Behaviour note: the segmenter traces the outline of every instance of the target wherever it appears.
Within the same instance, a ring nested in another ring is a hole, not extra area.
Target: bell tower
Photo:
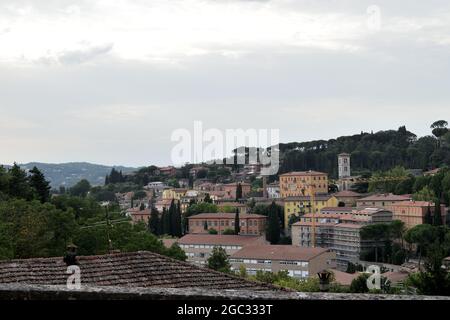
[[[346,153],[342,153],[338,155],[338,175],[339,179],[351,177],[350,164],[350,154]]]

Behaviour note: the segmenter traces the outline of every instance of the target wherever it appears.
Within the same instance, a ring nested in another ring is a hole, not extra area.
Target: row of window
[[[211,221],[211,220],[204,220],[204,221],[195,221],[195,225],[198,226],[203,226],[205,223],[206,222],[208,226],[219,226],[219,221],[215,220]],[[220,220],[220,226],[232,226],[232,228],[235,224],[234,220],[231,221],[227,220]],[[248,220],[248,226],[258,226],[259,224],[258,220]],[[246,222],[245,220],[241,220],[240,223],[241,226],[246,226]]]
[[[238,250],[242,249],[242,246],[224,245],[210,245],[202,244],[196,245],[192,244],[188,245],[180,244],[180,248],[185,249],[190,249],[188,248],[197,249],[212,249],[216,246],[219,246],[226,250]]]

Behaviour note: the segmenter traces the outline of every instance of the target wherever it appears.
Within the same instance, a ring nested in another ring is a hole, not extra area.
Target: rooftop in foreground
[[[257,291],[278,290],[274,287],[262,284],[197,266],[154,253],[143,251],[137,252],[121,253],[93,256],[83,256],[77,257],[78,265],[81,270],[81,284],[89,286],[142,287],[167,288],[197,288],[221,290],[229,289],[238,290],[252,290]],[[50,258],[19,259],[7,261],[0,261],[0,284],[19,283],[33,285],[66,285],[68,276],[67,272],[67,266],[61,257]]]

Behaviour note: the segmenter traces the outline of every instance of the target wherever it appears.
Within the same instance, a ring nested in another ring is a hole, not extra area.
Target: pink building
[[[225,193],[225,197],[223,198],[231,199],[235,199],[236,197],[236,191],[239,184],[242,186],[242,197],[245,198],[251,191],[251,185],[248,183],[242,182],[238,182],[240,183],[233,183],[227,184],[223,186],[223,190]]]
[[[189,233],[194,234],[207,234],[209,229],[215,229],[219,234],[228,229],[235,230],[235,213],[203,213],[189,217],[188,216],[189,224]],[[264,235],[266,226],[266,216],[255,214],[239,214],[240,226],[240,235]]]
[[[432,219],[434,216],[435,208],[435,204],[431,202],[425,201],[404,201],[393,204],[387,208],[393,212],[393,220],[402,220],[405,224],[406,228],[411,228],[417,225],[425,223],[425,216],[430,208]],[[446,222],[446,209],[444,205],[441,205],[441,211],[442,223],[445,224]]]

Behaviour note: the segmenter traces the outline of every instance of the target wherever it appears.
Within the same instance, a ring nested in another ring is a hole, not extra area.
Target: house
[[[239,270],[241,266],[245,267],[248,274],[253,275],[258,271],[272,272],[276,273],[280,271],[287,271],[290,276],[297,278],[302,278],[315,277],[321,270],[332,268],[335,258],[335,254],[328,249],[322,248],[305,248],[289,245],[270,245],[250,245],[244,247],[230,256],[230,261],[233,270]]]
[[[164,200],[168,199],[172,199],[179,200],[183,197],[184,197],[188,189],[184,188],[171,188],[163,191],[162,196],[162,197]]]
[[[127,210],[127,215],[131,217],[132,219],[132,223],[135,224],[140,222],[147,223],[149,223],[148,222],[150,218],[151,210],[147,208],[147,209],[142,210],[141,211],[139,207],[135,207]]]
[[[356,206],[357,200],[361,198],[365,197],[365,195],[351,191],[347,190],[343,191],[340,191],[332,195],[335,196],[339,202],[341,202],[345,204],[345,206],[352,207]]]
[[[238,185],[241,185],[242,189],[242,198],[246,198],[247,196],[251,191],[251,184],[243,182],[233,182],[235,183],[231,183],[223,185],[223,190],[225,194],[224,198],[229,199],[236,199],[236,191],[238,187]]]
[[[297,196],[284,198],[284,223],[285,229],[288,229],[290,216],[293,215],[298,216],[304,213],[319,212],[322,208],[327,207],[338,207],[338,202],[337,198],[332,195],[324,194],[318,194],[312,197],[310,196]]]
[[[196,234],[204,234],[208,233],[210,229],[215,229],[220,235],[227,229],[235,230],[235,213],[202,213],[188,217],[189,233]],[[260,236],[265,234],[266,222],[267,217],[263,215],[253,214],[239,214],[240,226],[240,235],[255,235]]]
[[[281,198],[279,182],[275,182],[268,184],[266,188],[267,196],[270,199],[277,199]]]
[[[211,289],[224,290],[241,290],[272,291],[273,287],[193,265],[151,252],[139,251],[126,253],[117,253],[93,256],[82,256],[76,257],[77,266],[81,269],[81,280],[83,286],[127,288],[199,288],[205,290]],[[66,287],[69,276],[67,272],[68,265],[63,261],[63,257],[19,259],[0,261],[0,284],[28,284]]]
[[[325,173],[309,170],[311,171],[297,172],[291,172],[280,175],[280,195],[282,198],[300,196],[305,196],[313,194],[324,194],[328,193],[328,175]]]
[[[232,255],[239,250],[248,245],[263,244],[267,243],[265,237],[259,236],[231,235],[221,235],[199,234],[187,234],[178,240],[177,242],[180,248],[184,250],[190,262],[201,265],[206,264],[208,259],[211,255],[212,251],[214,247],[220,247],[224,249],[228,255]]]
[[[170,177],[174,177],[175,176],[177,171],[175,167],[171,166],[166,166],[168,167],[163,167],[159,168],[159,170],[160,174],[166,176]]]
[[[369,206],[376,207],[386,207],[394,204],[398,202],[413,200],[411,195],[395,195],[391,193],[387,193],[389,194],[376,194],[372,195],[362,198],[358,199],[356,202],[357,207],[365,207]]]
[[[168,210],[169,209],[172,202],[172,199],[163,199],[156,201],[155,206],[159,213],[162,213],[164,209]]]
[[[395,220],[400,220],[404,222],[406,228],[411,228],[417,225],[421,224],[426,223],[426,215],[429,210],[431,219],[434,219],[435,205],[433,202],[423,201],[403,201],[401,202],[397,202],[386,207],[393,212]],[[444,205],[441,205],[441,212],[442,224],[446,224],[446,209]]]

